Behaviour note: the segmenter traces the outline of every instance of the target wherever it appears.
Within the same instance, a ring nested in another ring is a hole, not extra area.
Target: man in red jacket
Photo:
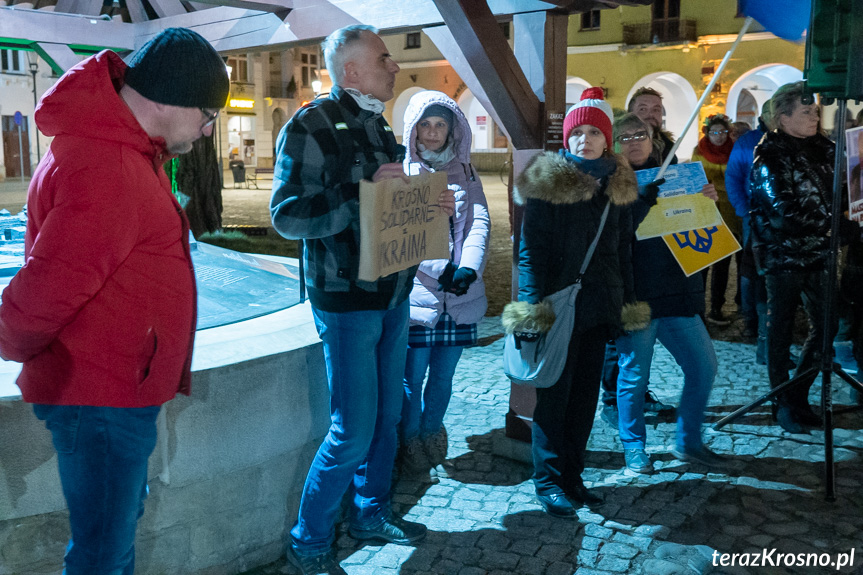
[[[3,292],[0,308],[0,357],[24,364],[18,383],[24,400],[34,404],[34,411],[52,433],[63,491],[69,508],[71,539],[65,557],[66,575],[131,575],[134,570],[134,537],[147,489],[147,461],[156,443],[156,419],[161,405],[179,393],[189,394],[191,356],[196,324],[196,290],[188,239],[189,223],[173,196],[162,165],[177,154],[188,152],[197,138],[211,135],[213,123],[228,96],[229,84],[223,60],[208,42],[189,29],[173,28],[161,32],[131,56],[128,66],[114,52],[102,51],[69,70],[43,98],[34,115],[39,129],[54,140],[33,176],[28,194],[28,220],[25,238],[25,264]]]

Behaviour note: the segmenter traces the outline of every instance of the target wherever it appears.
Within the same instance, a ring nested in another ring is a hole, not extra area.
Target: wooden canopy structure
[[[569,14],[626,5],[647,5],[651,0],[198,0],[0,0],[0,48],[35,50],[58,74],[76,64],[82,55],[108,48],[122,53],[136,49],[161,30],[172,26],[190,27],[205,37],[223,54],[260,50],[277,51],[318,41],[340,27],[359,23],[373,25],[384,34],[424,29],[509,136],[517,149],[541,147],[549,110],[561,114],[564,103],[567,18]],[[515,50],[511,50],[496,22],[515,20]]]

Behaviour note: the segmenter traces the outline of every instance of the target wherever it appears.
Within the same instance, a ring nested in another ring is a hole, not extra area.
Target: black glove
[[[644,185],[641,195],[642,199],[651,207],[657,204],[657,199],[661,184],[665,183],[664,177]]]
[[[539,332],[514,332],[513,334],[515,342],[516,349],[521,349],[522,343],[530,343],[538,341],[541,335]]]
[[[861,228],[858,222],[846,219],[844,217],[840,219],[839,234],[841,245],[846,245],[859,242],[861,239]]]
[[[450,288],[445,290],[458,296],[466,294],[470,285],[477,279],[477,274],[473,269],[465,267],[459,267],[454,273],[452,277],[452,283]]]
[[[454,274],[457,268],[452,262],[448,262],[444,270],[438,279],[438,291],[450,291],[452,287]]]

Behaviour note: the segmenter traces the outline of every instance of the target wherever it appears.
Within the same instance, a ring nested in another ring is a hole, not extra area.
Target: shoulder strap
[[[608,201],[605,206],[597,233],[589,247],[577,278],[576,283],[580,282],[591,260],[606,222],[610,206],[610,201]]]

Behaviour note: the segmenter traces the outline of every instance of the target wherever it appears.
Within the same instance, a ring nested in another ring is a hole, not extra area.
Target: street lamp
[[[39,131],[35,123],[35,110],[38,103],[37,84],[36,80],[38,71],[38,54],[34,52],[27,52],[29,70],[33,77],[33,88],[34,110],[34,114],[33,129],[35,130],[37,159],[37,163],[41,160],[41,156],[39,135]]]
[[[322,82],[319,77],[317,70],[314,74],[314,79],[311,83],[312,89],[316,97],[320,95],[322,88]]]

